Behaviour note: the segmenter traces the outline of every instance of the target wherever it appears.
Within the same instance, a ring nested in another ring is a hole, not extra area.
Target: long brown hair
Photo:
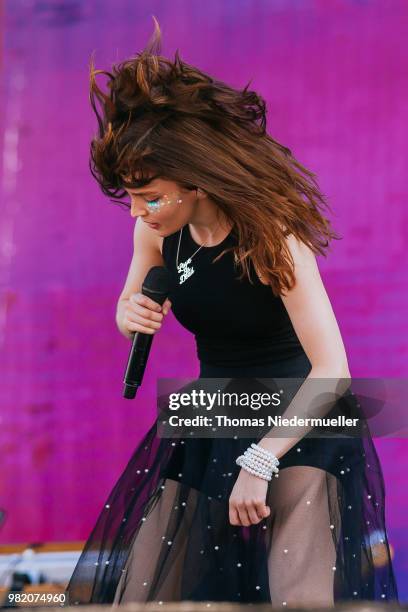
[[[317,184],[316,176],[293,157],[291,151],[266,133],[266,105],[264,99],[246,86],[241,90],[237,90],[182,61],[177,50],[173,62],[160,55],[161,33],[157,20],[153,17],[155,25],[154,33],[144,50],[134,57],[112,66],[112,72],[96,70],[92,58],[90,69],[90,101],[98,121],[98,132],[91,142],[90,167],[104,194],[119,200],[127,195],[123,187],[141,187],[158,175],[188,188],[201,188],[233,224],[238,239],[237,245],[223,251],[216,259],[233,248],[236,263],[241,265],[241,279],[246,274],[251,283],[250,261],[265,283],[269,284],[276,296],[295,285],[293,261],[285,239],[290,233],[306,244],[315,252],[324,255],[330,239],[340,237],[330,228],[330,222],[321,212],[329,207]],[[101,73],[108,77],[108,94],[97,86],[95,76]],[[97,101],[102,106],[102,116],[97,109]],[[125,183],[123,176],[133,178]]]

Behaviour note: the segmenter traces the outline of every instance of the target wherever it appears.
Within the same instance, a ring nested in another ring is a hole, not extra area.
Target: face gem
[[[163,194],[163,196],[154,200],[147,201],[147,207],[151,213],[157,213],[161,211],[164,207],[173,206],[181,204],[183,200],[180,197],[178,193],[173,194]]]

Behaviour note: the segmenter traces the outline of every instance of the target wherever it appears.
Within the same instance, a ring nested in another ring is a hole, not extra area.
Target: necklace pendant
[[[177,268],[177,269],[179,276],[179,284],[181,284],[185,282],[194,272],[194,268],[189,266],[189,264],[191,264],[192,259],[190,258],[183,262],[180,262]]]

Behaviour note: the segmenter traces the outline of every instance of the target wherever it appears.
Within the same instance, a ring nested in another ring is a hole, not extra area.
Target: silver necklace
[[[179,275],[179,284],[184,283],[188,278],[194,274],[195,270],[192,266],[190,266],[192,259],[200,249],[204,247],[208,243],[206,242],[202,245],[200,245],[198,249],[186,260],[179,263],[179,252],[183,228],[181,228],[179,238],[176,259],[176,263],[177,271]]]

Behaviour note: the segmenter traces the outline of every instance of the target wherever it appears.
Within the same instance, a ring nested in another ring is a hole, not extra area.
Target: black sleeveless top
[[[189,267],[194,269],[194,273],[180,284],[176,266],[176,260],[180,231],[164,238],[162,252],[164,261],[172,276],[173,284],[169,297],[172,303],[172,310],[178,322],[195,335],[198,358],[201,362],[221,366],[246,366],[272,363],[305,354],[281,298],[273,294],[272,289],[261,282],[255,272],[252,262],[250,266],[252,285],[246,277],[238,281],[241,271],[235,263],[232,251],[224,254],[215,264],[212,260],[226,248],[236,244],[237,239],[233,229],[228,235],[219,245],[207,247],[203,246],[193,257]],[[200,245],[193,240],[188,224],[183,227],[179,253],[179,264],[193,255]]]

